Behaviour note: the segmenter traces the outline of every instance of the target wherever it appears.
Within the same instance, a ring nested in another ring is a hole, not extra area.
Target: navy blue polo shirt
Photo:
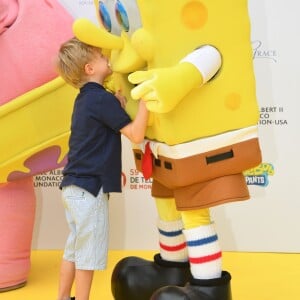
[[[104,193],[115,192],[121,192],[121,138],[120,129],[130,123],[131,119],[121,106],[117,98],[112,94],[106,91],[100,84],[93,82],[88,82],[81,88],[79,93],[75,100],[72,116],[71,129],[71,133],[69,141],[69,146],[68,161],[63,171],[64,176],[60,186],[60,188],[71,185],[76,185],[86,190],[96,196],[102,186]]]

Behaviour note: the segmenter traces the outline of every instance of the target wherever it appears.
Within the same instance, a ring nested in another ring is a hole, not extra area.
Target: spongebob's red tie
[[[145,151],[142,160],[142,172],[145,179],[149,179],[151,177],[152,173],[152,152],[150,147],[150,143],[148,142],[147,142],[145,147]]]

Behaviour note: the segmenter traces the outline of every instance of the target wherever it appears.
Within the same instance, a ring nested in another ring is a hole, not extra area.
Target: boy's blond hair
[[[95,58],[95,53],[100,51],[101,49],[84,43],[80,41],[76,38],[72,38],[61,45],[57,56],[56,63],[56,69],[59,75],[69,84],[76,88],[81,88],[88,80],[87,76],[85,72],[85,65],[90,62]]]

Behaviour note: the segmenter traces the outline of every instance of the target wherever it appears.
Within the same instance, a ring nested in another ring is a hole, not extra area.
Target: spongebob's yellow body
[[[250,25],[247,10],[247,1],[240,0],[222,1],[160,1],[159,4],[155,1],[138,0],[143,24],[143,28],[136,32],[132,39],[138,53],[147,60],[147,69],[174,67],[184,57],[196,48],[207,44],[212,45],[218,49],[222,57],[222,66],[214,79],[202,86],[196,86],[187,93],[172,110],[166,113],[153,113],[153,121],[147,132],[147,137],[173,145],[257,124],[258,118],[258,109],[256,99],[252,60],[252,52],[250,42]],[[169,97],[168,101],[172,101],[172,95],[177,96],[172,91],[178,85],[182,85],[182,82],[174,82],[170,76],[164,85],[169,87]],[[149,20],[149,11],[151,11],[151,17]]]

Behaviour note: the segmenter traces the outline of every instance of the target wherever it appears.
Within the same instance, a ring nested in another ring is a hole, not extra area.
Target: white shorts
[[[96,197],[87,191],[77,186],[72,185],[63,188],[62,191],[63,203],[65,208],[66,218],[70,229],[70,233],[67,240],[63,258],[68,261],[75,262],[75,269],[88,270],[101,270],[105,269],[107,264],[108,244],[109,223],[108,220],[108,194],[103,193],[102,188],[97,197]]]

